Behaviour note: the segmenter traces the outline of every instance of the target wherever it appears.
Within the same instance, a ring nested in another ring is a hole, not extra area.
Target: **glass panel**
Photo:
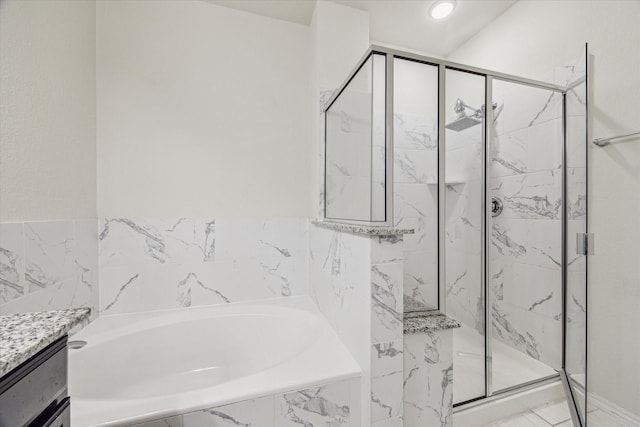
[[[386,221],[385,120],[385,56],[374,54],[368,59],[342,91],[326,113],[325,162],[325,216],[329,219],[359,221]]]
[[[482,270],[482,233],[484,181],[483,146],[484,131],[482,106],[485,98],[485,77],[453,70],[446,70],[446,105],[445,109],[446,133],[446,243],[446,312],[462,323],[462,328],[454,330],[454,362],[456,379],[454,383],[454,404],[485,396],[485,348],[484,325],[485,315]]]
[[[490,184],[493,212],[488,225],[491,231],[488,267],[492,305],[491,309],[492,387],[494,392],[555,374],[562,366],[562,321],[563,303],[562,272],[563,98],[561,93],[516,83],[493,80],[494,120],[492,124],[490,150]]]
[[[405,312],[437,308],[438,302],[438,197],[437,187],[438,167],[438,67],[427,64],[401,59],[394,59],[394,225],[414,229],[416,234],[404,236],[404,271]]]
[[[587,256],[576,254],[576,233],[587,233],[587,106],[586,55],[584,55],[575,67],[569,67],[573,72],[566,97],[566,160],[567,240],[567,262],[566,291],[567,299],[565,325],[565,370],[572,388],[578,411],[584,421],[586,414],[586,365],[587,281]]]

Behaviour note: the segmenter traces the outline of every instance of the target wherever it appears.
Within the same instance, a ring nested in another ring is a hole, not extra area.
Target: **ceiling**
[[[428,8],[435,0],[330,0],[337,3],[369,12],[370,20],[370,39],[374,42],[382,43],[439,56],[447,56],[512,6],[518,0],[457,0],[457,7],[451,16],[441,21],[436,21],[428,16]],[[274,18],[309,26],[314,11],[316,0],[205,0],[211,3]]]
[[[205,1],[219,5],[264,16],[287,21],[304,25],[309,25],[311,21],[315,7],[316,0],[205,0]]]
[[[518,0],[457,0],[457,7],[449,17],[439,21],[432,19],[428,14],[429,7],[435,0],[334,0],[335,2],[368,11],[370,16],[370,39],[374,42],[380,42],[441,56],[447,56],[458,47],[471,38],[514,4]]]

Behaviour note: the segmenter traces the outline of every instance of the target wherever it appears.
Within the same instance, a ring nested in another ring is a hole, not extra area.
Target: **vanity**
[[[72,329],[88,320],[91,312],[89,308],[74,309],[27,313],[0,316],[0,427],[34,426],[66,427],[70,426],[70,399],[67,392],[67,335]]]

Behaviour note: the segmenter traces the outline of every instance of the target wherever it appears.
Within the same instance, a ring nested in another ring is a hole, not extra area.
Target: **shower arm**
[[[480,108],[477,109],[468,105],[462,99],[458,98],[454,107],[454,111],[461,117],[466,116],[465,109],[473,110],[473,116],[480,119],[484,117],[484,111],[485,107],[484,103]],[[492,105],[493,109],[495,109],[499,106],[497,102],[493,102]]]

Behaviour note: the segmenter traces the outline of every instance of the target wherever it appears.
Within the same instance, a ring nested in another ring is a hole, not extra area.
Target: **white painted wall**
[[[99,1],[97,6],[98,181],[98,211],[101,217],[125,216],[130,217],[304,217],[309,216],[312,148],[311,136],[311,59],[309,27],[254,15],[200,1]]]
[[[0,8],[0,221],[18,221],[87,218],[96,217],[96,110],[95,87],[95,1],[29,1],[1,0]]]
[[[70,308],[82,306],[97,309],[96,131],[95,60],[95,1],[25,1],[1,0],[0,5],[0,254],[0,314]]]
[[[315,172],[309,189],[312,195],[311,202],[311,208],[312,216],[323,217],[324,213],[324,116],[320,114],[321,108],[334,90],[339,89],[369,47],[369,13],[325,0],[318,0],[311,23],[312,43],[312,75],[313,81],[312,114],[313,123],[312,130],[312,138],[314,145],[311,170]]]
[[[521,0],[476,36],[449,56],[450,60],[529,77],[542,77],[555,66],[570,63],[579,56],[586,41],[595,58],[593,72],[592,137],[603,137],[637,130],[640,125],[640,43],[640,2],[619,0],[597,1],[559,1],[547,2]],[[589,388],[594,392],[632,412],[640,415],[640,341],[636,326],[640,323],[640,254],[637,243],[640,239],[640,139],[625,143],[619,143],[606,148],[591,147],[589,179],[590,191],[590,227],[597,237],[596,255],[590,259],[589,294]]]

